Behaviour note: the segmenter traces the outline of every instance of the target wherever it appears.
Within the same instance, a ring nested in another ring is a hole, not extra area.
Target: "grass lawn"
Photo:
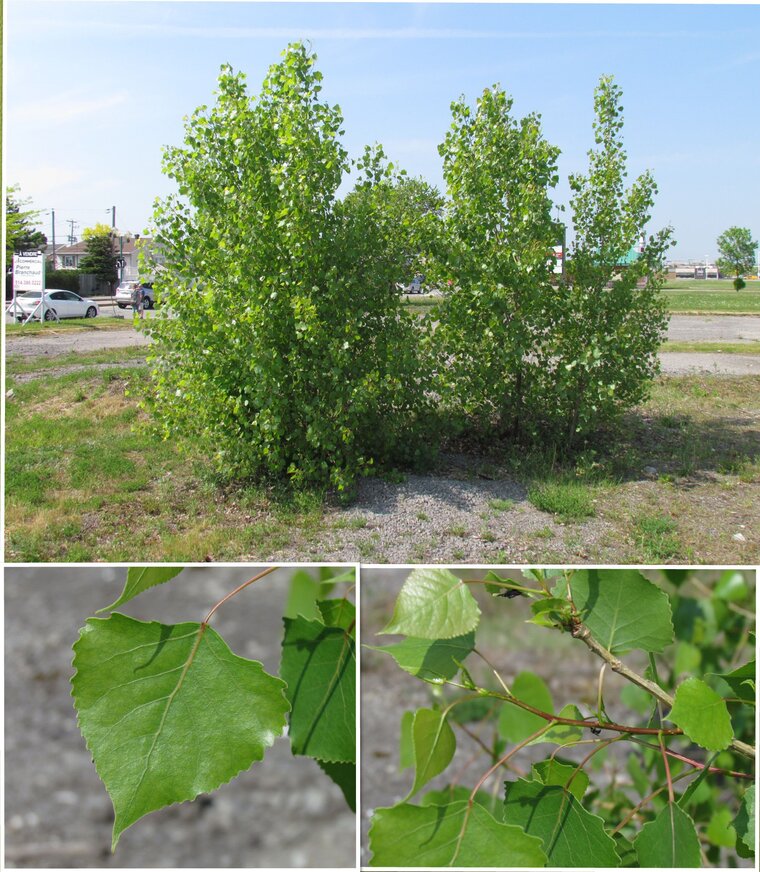
[[[71,360],[92,367],[25,381],[8,378],[14,392],[6,405],[6,557],[9,562],[58,561],[183,561],[261,559],[277,554],[283,559],[315,559],[340,537],[349,537],[363,559],[382,560],[376,519],[338,508],[314,492],[296,495],[257,485],[223,486],[210,475],[205,458],[182,455],[174,444],[151,434],[128,387],[146,373],[127,359],[139,350],[118,350],[120,368],[114,352],[93,352]],[[524,538],[526,562],[567,562],[568,548],[588,560],[603,556],[601,562],[757,562],[756,530],[760,530],[760,376],[727,377],[696,375],[662,378],[655,384],[651,400],[625,417],[620,426],[569,465],[554,464],[521,451],[474,459],[481,467],[475,480],[507,479],[517,483],[525,496],[488,501],[478,544],[471,545],[469,527],[455,523],[447,533],[463,556],[472,546],[486,563],[498,557],[499,537],[488,524],[515,525],[529,515],[536,523]],[[437,544],[413,535],[408,559],[432,562]],[[748,541],[740,547],[731,537],[738,528],[748,530]],[[40,360],[14,363],[16,367],[40,366]],[[66,367],[67,357],[55,362]]]
[[[739,292],[734,291],[730,280],[671,280],[664,286],[663,293],[670,312],[685,314],[760,314],[760,280],[748,281],[745,289]],[[422,295],[418,297],[405,297],[405,304],[411,312],[425,315],[440,298]]]
[[[98,316],[100,317],[90,319],[80,318],[64,319],[57,322],[42,322],[36,321],[25,324],[14,323],[5,325],[6,335],[20,335],[29,336],[53,334],[61,330],[72,331],[90,331],[124,329],[135,329],[131,317]]]
[[[760,354],[760,341],[729,342],[719,341],[676,341],[662,343],[661,352],[696,352],[738,354]]]
[[[18,375],[64,369],[68,367],[78,367],[102,366],[110,364],[139,363],[144,362],[149,349],[145,346],[128,346],[123,348],[103,349],[82,353],[74,351],[69,353],[49,356],[34,356],[30,357],[10,354],[6,359],[6,374],[9,378]]]

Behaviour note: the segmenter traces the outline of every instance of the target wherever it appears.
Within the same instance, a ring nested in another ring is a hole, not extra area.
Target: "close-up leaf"
[[[532,768],[534,779],[546,785],[558,785],[570,791],[580,802],[589,784],[589,777],[585,771],[576,765],[564,762],[555,757],[550,758],[533,764]]]
[[[756,663],[754,659],[752,661],[742,665],[727,673],[712,673],[727,683],[736,697],[746,702],[754,704],[756,699]]]
[[[635,570],[601,570],[594,569],[575,572],[570,580],[573,600],[582,622],[601,645],[614,654],[621,654],[634,649],[650,652],[660,652],[673,641],[674,635],[670,602],[666,593]]]
[[[749,851],[755,852],[755,786],[753,783],[744,793],[739,810],[733,822],[738,838]]]
[[[669,803],[659,813],[655,819],[645,824],[634,841],[634,845],[640,866],[645,867],[660,868],[697,867],[701,865],[700,846],[693,820],[676,803]]]
[[[89,618],[74,646],[72,689],[80,729],[114,805],[113,849],[123,831],[149,812],[170,804],[193,799],[200,793],[211,791],[263,758],[265,750],[284,730],[288,708],[283,682],[265,672],[261,663],[236,656],[213,628],[195,622],[170,625],[139,621],[116,612],[106,619]]]
[[[289,735],[293,753],[331,762],[356,762],[355,692],[356,686],[354,641],[346,631],[338,627],[328,627],[321,623],[299,617],[294,619],[284,618],[285,632],[283,637],[280,676],[286,683],[286,696],[291,705],[289,720]]]
[[[680,684],[676,690],[673,707],[666,718],[681,728],[692,741],[708,750],[717,751],[727,748],[734,735],[729,712],[724,700],[704,682],[693,676]]]
[[[473,650],[475,642],[474,631],[462,636],[446,639],[431,640],[408,637],[401,642],[384,646],[367,646],[392,656],[400,668],[421,679],[434,682],[453,678],[459,669],[459,665]]]
[[[446,768],[453,758],[456,748],[456,739],[444,713],[429,709],[420,709],[415,712],[412,724],[412,739],[415,773],[414,783],[408,795],[407,800],[432,779]]]
[[[488,867],[543,867],[547,860],[540,839],[527,834],[518,826],[512,826],[496,820],[478,802],[473,805],[462,836],[459,842],[469,803],[461,801],[442,806],[417,806],[405,803],[389,808],[380,808],[375,811],[369,835],[373,866],[446,866],[483,868]]]
[[[348,805],[352,811],[356,812],[356,764],[347,762],[332,762],[320,760],[315,760],[325,773],[340,789]]]
[[[537,781],[520,780],[506,783],[504,822],[522,827],[529,834],[540,838],[550,866],[583,866],[589,868],[617,867],[620,861],[612,838],[606,833],[602,819],[588,812],[571,792],[559,786],[543,784]]]
[[[342,599],[337,599],[319,600],[317,604],[319,617],[317,619],[323,621],[326,626],[331,627],[337,627],[347,631],[352,637],[356,619],[356,612],[354,604],[347,599]]]
[[[185,567],[159,566],[148,566],[146,567],[130,567],[127,571],[127,578],[122,592],[116,601],[109,606],[99,609],[96,614],[116,609],[149,588],[166,582],[177,576]]]
[[[534,733],[546,724],[546,720],[509,702],[505,702],[501,709],[498,722],[500,735],[507,741],[517,743]],[[510,686],[513,695],[518,699],[544,712],[553,713],[553,702],[551,694],[543,679],[531,672],[521,672],[515,677]]]
[[[416,569],[409,574],[396,600],[393,617],[380,634],[401,634],[426,639],[449,639],[467,634],[477,627],[480,616],[480,608],[466,584],[447,569]]]

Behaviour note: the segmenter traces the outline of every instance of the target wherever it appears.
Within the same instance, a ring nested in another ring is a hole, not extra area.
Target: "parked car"
[[[125,281],[120,284],[116,290],[115,299],[116,303],[120,309],[125,309],[132,306],[132,294],[135,288],[142,286],[143,292],[143,307],[150,310],[155,304],[155,299],[152,284],[152,282]]]
[[[98,306],[94,301],[86,299],[71,291],[56,289],[46,289],[44,300],[44,320],[54,320],[56,315],[59,319],[68,318],[93,318],[99,314]],[[16,314],[17,321],[23,321],[41,304],[41,291],[30,291],[16,297],[16,302],[24,314]],[[34,318],[40,318],[39,310]]]

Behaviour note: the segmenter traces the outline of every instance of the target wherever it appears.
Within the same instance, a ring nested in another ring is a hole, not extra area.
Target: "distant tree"
[[[97,224],[93,227],[85,228],[82,235],[86,248],[86,254],[79,260],[79,273],[93,274],[100,280],[108,283],[111,290],[118,279],[117,256],[114,250],[111,228],[104,224]]]
[[[720,255],[717,261],[718,267],[723,271],[734,275],[733,283],[736,290],[741,290],[745,285],[742,276],[753,271],[759,242],[751,239],[751,231],[747,228],[733,226],[718,237],[717,243]]]
[[[34,228],[34,224],[41,211],[26,208],[30,202],[19,197],[19,187],[15,185],[8,188],[6,194],[6,255],[9,260],[13,253],[21,251],[43,250],[47,243],[47,236]]]

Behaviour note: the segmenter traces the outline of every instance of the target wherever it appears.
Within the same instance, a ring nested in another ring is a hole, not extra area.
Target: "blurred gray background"
[[[78,728],[70,692],[72,646],[87,617],[118,598],[127,570],[104,567],[57,567],[5,569],[5,858],[7,867],[355,867],[355,818],[338,789],[309,757],[292,757],[287,737],[278,739],[263,760],[214,793],[152,813],[123,833],[115,854],[110,851],[113,810],[108,794],[98,777]],[[293,568],[283,568],[243,591],[215,613],[213,624],[236,654],[261,661],[268,672],[278,674],[283,609]],[[200,621],[220,598],[256,573],[256,566],[229,567],[188,568],[170,582],[145,592],[119,610],[136,618],[165,622]]]

